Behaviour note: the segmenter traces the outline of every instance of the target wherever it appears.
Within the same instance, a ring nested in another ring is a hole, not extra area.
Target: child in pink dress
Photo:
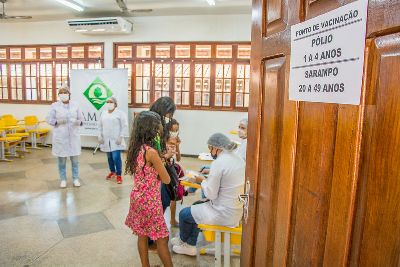
[[[138,248],[141,260],[142,266],[149,267],[148,248],[148,237],[156,241],[158,253],[163,265],[168,267],[172,266],[172,262],[168,247],[168,241],[169,233],[163,215],[163,211],[160,192],[161,182],[168,184],[170,179],[158,151],[160,138],[163,130],[160,117],[157,113],[149,111],[143,111],[135,118],[128,150],[125,173],[133,175],[134,181],[134,185],[130,197],[130,208],[125,223],[138,237]]]

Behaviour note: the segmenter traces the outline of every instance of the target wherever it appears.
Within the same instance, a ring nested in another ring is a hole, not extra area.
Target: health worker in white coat
[[[106,103],[106,110],[102,112],[100,117],[99,124],[99,132],[98,139],[100,146],[101,151],[106,152],[107,154],[108,161],[110,172],[106,177],[107,180],[111,179],[116,176],[117,183],[120,184],[122,183],[122,169],[121,150],[126,150],[126,144],[123,135],[127,130],[128,127],[127,116],[124,112],[119,109],[118,108],[117,100],[113,97],[110,97]]]
[[[214,159],[210,167],[210,172],[207,179],[201,176],[196,177],[196,182],[201,182],[202,189],[206,197],[209,201],[201,204],[193,205],[182,210],[179,215],[179,225],[180,233],[179,237],[175,237],[171,241],[175,253],[193,256],[197,255],[196,245],[199,232],[197,224],[208,224],[232,227],[238,226],[242,216],[242,205],[239,201],[238,196],[243,193],[245,177],[245,161],[234,152],[237,143],[232,142],[228,137],[220,133],[216,133],[211,136],[208,141],[208,146],[211,154]]]
[[[58,158],[58,165],[60,180],[61,180],[60,187],[65,189],[67,184],[66,169],[66,165],[67,157],[70,157],[72,165],[72,172],[73,184],[76,188],[80,186],[79,175],[79,156],[81,153],[81,143],[79,131],[79,127],[81,126],[84,119],[77,103],[70,100],[70,96],[71,94],[68,86],[64,86],[59,89],[58,94],[59,100],[51,105],[51,109],[47,116],[47,122],[54,127],[52,135],[52,154]]]
[[[238,135],[242,140],[242,142],[237,149],[236,152],[244,161],[246,161],[247,143],[247,134],[248,120],[246,117],[239,122],[238,131]]]

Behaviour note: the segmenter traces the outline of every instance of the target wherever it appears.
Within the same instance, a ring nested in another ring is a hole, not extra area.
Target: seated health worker
[[[179,213],[179,226],[180,232],[179,237],[175,237],[171,241],[175,253],[193,256],[197,255],[196,245],[199,232],[197,224],[207,224],[234,227],[239,225],[242,215],[242,206],[237,197],[243,192],[245,177],[245,162],[235,153],[236,143],[232,142],[228,137],[221,133],[214,133],[208,140],[208,147],[212,156],[215,160],[211,163],[209,177],[206,179],[202,176],[196,177],[196,182],[201,182],[201,186],[206,198],[211,201],[185,208]]]

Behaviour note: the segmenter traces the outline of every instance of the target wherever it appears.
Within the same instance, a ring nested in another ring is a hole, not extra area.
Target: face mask
[[[69,100],[69,94],[59,94],[59,97],[62,102],[65,102]]]
[[[217,153],[215,154],[212,153],[213,149],[210,151],[210,154],[211,156],[214,160],[217,159],[218,156]]]
[[[106,103],[108,111],[109,110],[110,111],[114,109],[115,108],[115,104],[113,103]]]
[[[170,131],[170,133],[169,131],[170,137],[174,138],[178,137],[179,133],[180,132],[174,132]]]
[[[247,137],[247,133],[243,130],[239,129],[238,132],[238,136],[242,139],[246,139]]]
[[[168,124],[169,123],[171,119],[169,117],[165,117],[165,123]]]

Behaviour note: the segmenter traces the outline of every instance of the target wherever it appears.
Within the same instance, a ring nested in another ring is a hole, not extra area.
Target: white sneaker
[[[68,183],[64,180],[62,180],[60,184],[60,188],[66,188],[67,184]]]
[[[78,179],[74,180],[73,183],[74,187],[80,187],[81,185]]]
[[[191,256],[196,256],[197,254],[197,250],[196,246],[192,246],[186,243],[182,243],[181,245],[177,245],[173,246],[173,251],[178,254],[181,254]]]
[[[183,244],[184,243],[180,238],[179,236],[175,237],[170,240],[170,242],[172,245],[173,246],[179,246]]]

